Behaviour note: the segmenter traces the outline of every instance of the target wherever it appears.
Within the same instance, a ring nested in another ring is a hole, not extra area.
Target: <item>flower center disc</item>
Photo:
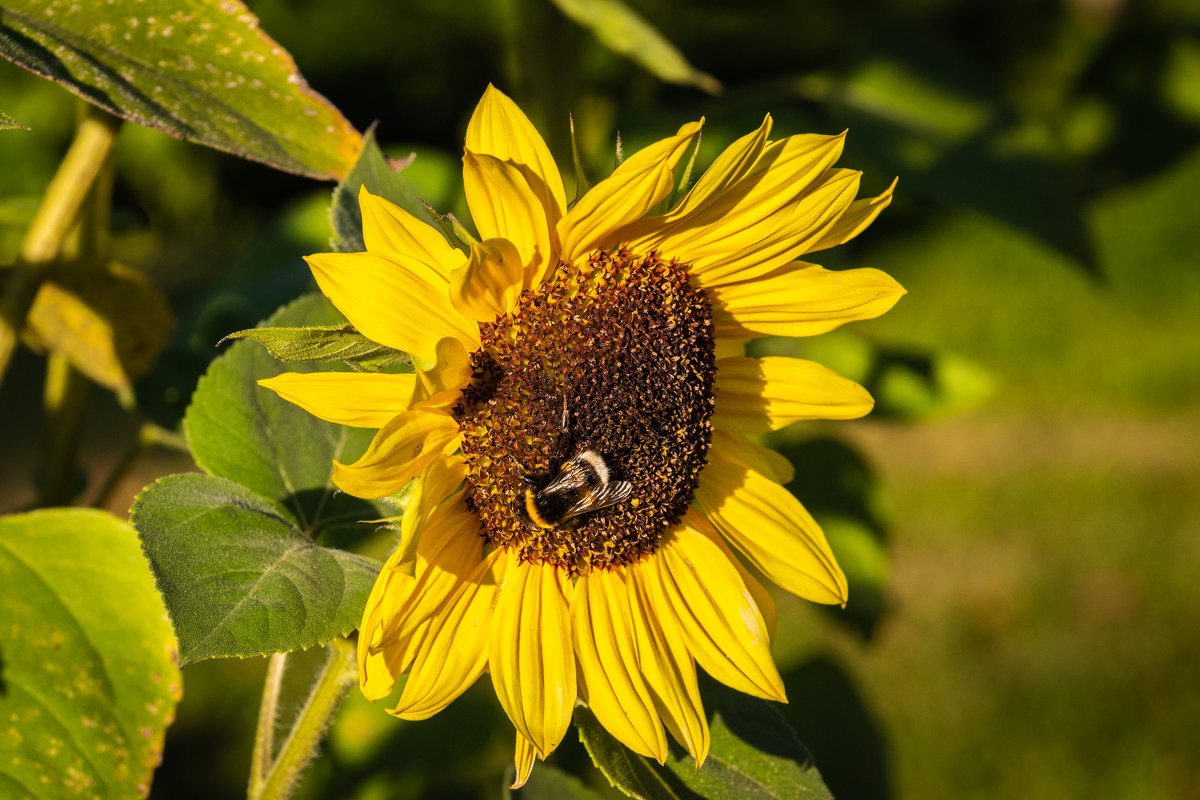
[[[703,291],[690,284],[685,266],[651,257],[640,258],[624,252],[598,251],[582,266],[561,264],[553,280],[521,295],[514,311],[481,326],[481,348],[472,355],[473,378],[456,410],[467,464],[469,501],[481,517],[484,536],[490,545],[520,548],[522,560],[555,564],[575,574],[631,562],[656,550],[662,532],[681,518],[691,500],[710,445],[715,363],[711,307]],[[607,482],[629,482],[632,490],[620,502],[540,526],[529,523],[527,492],[562,474],[562,466],[590,449],[608,469]]]

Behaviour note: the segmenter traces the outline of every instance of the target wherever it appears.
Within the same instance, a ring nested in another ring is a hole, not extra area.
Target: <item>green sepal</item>
[[[364,136],[362,150],[357,161],[343,181],[335,187],[329,212],[332,231],[331,248],[337,252],[362,252],[366,250],[362,232],[362,220],[359,198],[360,189],[364,187],[371,193],[385,198],[420,219],[428,219],[426,207],[403,175],[403,168],[411,163],[411,159],[392,162],[384,155],[375,138],[373,130],[368,130]]]
[[[364,336],[348,323],[340,325],[301,327],[259,328],[240,331],[227,335],[219,344],[228,340],[249,339],[262,344],[274,358],[284,362],[341,361],[358,370],[369,372],[376,372],[388,367],[411,365],[411,359],[406,353],[377,343]]]

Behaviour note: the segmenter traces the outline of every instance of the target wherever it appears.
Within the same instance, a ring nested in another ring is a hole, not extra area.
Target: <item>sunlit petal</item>
[[[399,254],[429,265],[444,279],[466,259],[461,251],[450,245],[440,231],[420,220],[385,198],[371,193],[363,186],[358,194],[363,224],[363,237],[367,250]]]
[[[758,473],[728,462],[712,461],[702,474],[696,496],[699,507],[722,535],[761,572],[784,589],[814,602],[844,605],[847,597],[847,582],[820,528],[796,498],[783,487]]]
[[[618,240],[624,240],[620,228],[637,220],[672,191],[674,170],[693,138],[701,130],[702,122],[685,124],[675,136],[657,142],[628,157],[612,174],[585,194],[558,224],[563,260],[572,261],[598,248],[614,246]]]
[[[410,373],[397,374],[340,372],[317,373],[284,373],[271,378],[257,381],[260,385],[272,390],[282,398],[299,406],[315,416],[334,423],[358,427],[379,428],[408,407],[416,384],[416,376]]]
[[[710,745],[710,734],[699,693],[694,662],[680,631],[673,621],[673,612],[652,571],[643,561],[630,567],[626,574],[630,601],[630,620],[640,666],[652,699],[669,732],[693,757],[698,768],[705,761]]]
[[[342,490],[357,497],[370,498],[384,497],[397,491],[410,481],[459,434],[458,425],[450,415],[440,411],[415,408],[396,416],[381,428],[372,441],[366,453],[354,464],[346,465],[334,460],[333,482]]]
[[[543,758],[557,747],[568,727],[577,695],[576,672],[569,617],[570,582],[552,565],[526,563],[509,568],[499,593],[489,646],[489,666],[497,696],[519,733],[528,738]]]
[[[769,652],[770,636],[762,615],[733,564],[712,541],[686,524],[680,524],[665,536],[657,558],[648,560],[648,565],[657,565],[657,577],[665,598],[682,630],[689,649],[701,667],[712,677],[742,692],[777,701],[786,701],[783,684]]]
[[[869,413],[873,406],[873,400],[864,388],[815,362],[785,357],[734,358],[717,361],[717,378],[714,390],[716,405],[713,421],[714,426],[731,432],[762,433],[780,429],[798,420],[825,419],[854,419]]]
[[[474,154],[469,150],[464,153],[464,183],[469,206],[481,238],[507,240],[515,246],[523,271],[516,283],[518,287],[528,288],[539,283],[548,269],[557,264],[557,215],[549,219],[541,197],[528,183],[524,173],[517,166],[485,154]]]
[[[542,199],[552,227],[566,208],[565,193],[560,173],[543,139],[522,111],[511,99],[489,84],[469,122],[466,135],[466,149],[478,154],[486,154],[519,167],[529,184]]]
[[[808,336],[824,333],[848,322],[874,318],[888,311],[906,291],[895,280],[879,270],[865,268],[833,271],[802,262],[793,262],[752,280],[711,287],[706,290],[713,302],[713,317],[717,336],[740,337],[744,338],[763,335]]]
[[[508,561],[504,551],[497,550],[490,553],[458,587],[438,615],[431,620],[398,703],[390,712],[404,719],[424,719],[442,710],[479,678],[487,665],[489,636],[497,590]]]
[[[640,671],[630,621],[629,596],[620,573],[612,570],[598,570],[578,579],[572,609],[572,625],[581,678],[580,693],[603,726],[631,750],[663,762],[667,753],[667,745],[658,714]]]
[[[732,462],[751,469],[781,484],[789,484],[795,476],[795,469],[789,460],[778,452],[755,444],[742,435],[721,430],[714,430],[708,458]]]
[[[321,290],[363,335],[376,342],[411,354],[418,359],[429,361],[434,359],[437,340],[452,335],[475,350],[479,343],[477,324],[454,309],[449,300],[449,285],[444,277],[426,264],[386,253],[330,253],[310,256],[306,259]]]

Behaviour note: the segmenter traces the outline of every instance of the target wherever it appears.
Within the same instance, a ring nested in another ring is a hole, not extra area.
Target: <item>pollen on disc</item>
[[[481,348],[472,355],[473,378],[455,412],[464,435],[462,447],[468,466],[468,502],[480,516],[485,539],[492,545],[519,548],[523,560],[556,564],[575,574],[631,562],[656,549],[663,530],[680,520],[693,496],[710,445],[715,363],[711,306],[703,291],[689,281],[687,266],[653,256],[635,257],[623,251],[598,251],[583,265],[561,264],[552,280],[522,295],[514,311],[481,326]],[[602,455],[615,480],[629,481],[634,489],[626,500],[551,528],[532,531],[522,520],[526,475],[552,469],[554,457],[569,458],[589,448]],[[567,427],[563,430],[563,406],[567,408]]]

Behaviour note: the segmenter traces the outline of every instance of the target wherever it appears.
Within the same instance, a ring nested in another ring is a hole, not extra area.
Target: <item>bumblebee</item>
[[[553,528],[581,515],[611,506],[629,497],[633,488],[631,482],[610,480],[610,470],[602,455],[589,447],[561,464],[555,476],[550,471],[529,474],[524,477],[525,487],[522,518],[530,528]]]
[[[565,461],[560,460],[569,441],[569,409],[564,395],[561,433],[556,444],[551,469],[525,474],[524,481],[523,507],[518,511],[522,521],[531,529],[547,529],[556,527],[584,514],[609,507],[629,497],[633,488],[631,482],[611,480],[611,471],[604,457],[593,448],[584,449]],[[556,470],[552,467],[554,463],[560,463]]]

